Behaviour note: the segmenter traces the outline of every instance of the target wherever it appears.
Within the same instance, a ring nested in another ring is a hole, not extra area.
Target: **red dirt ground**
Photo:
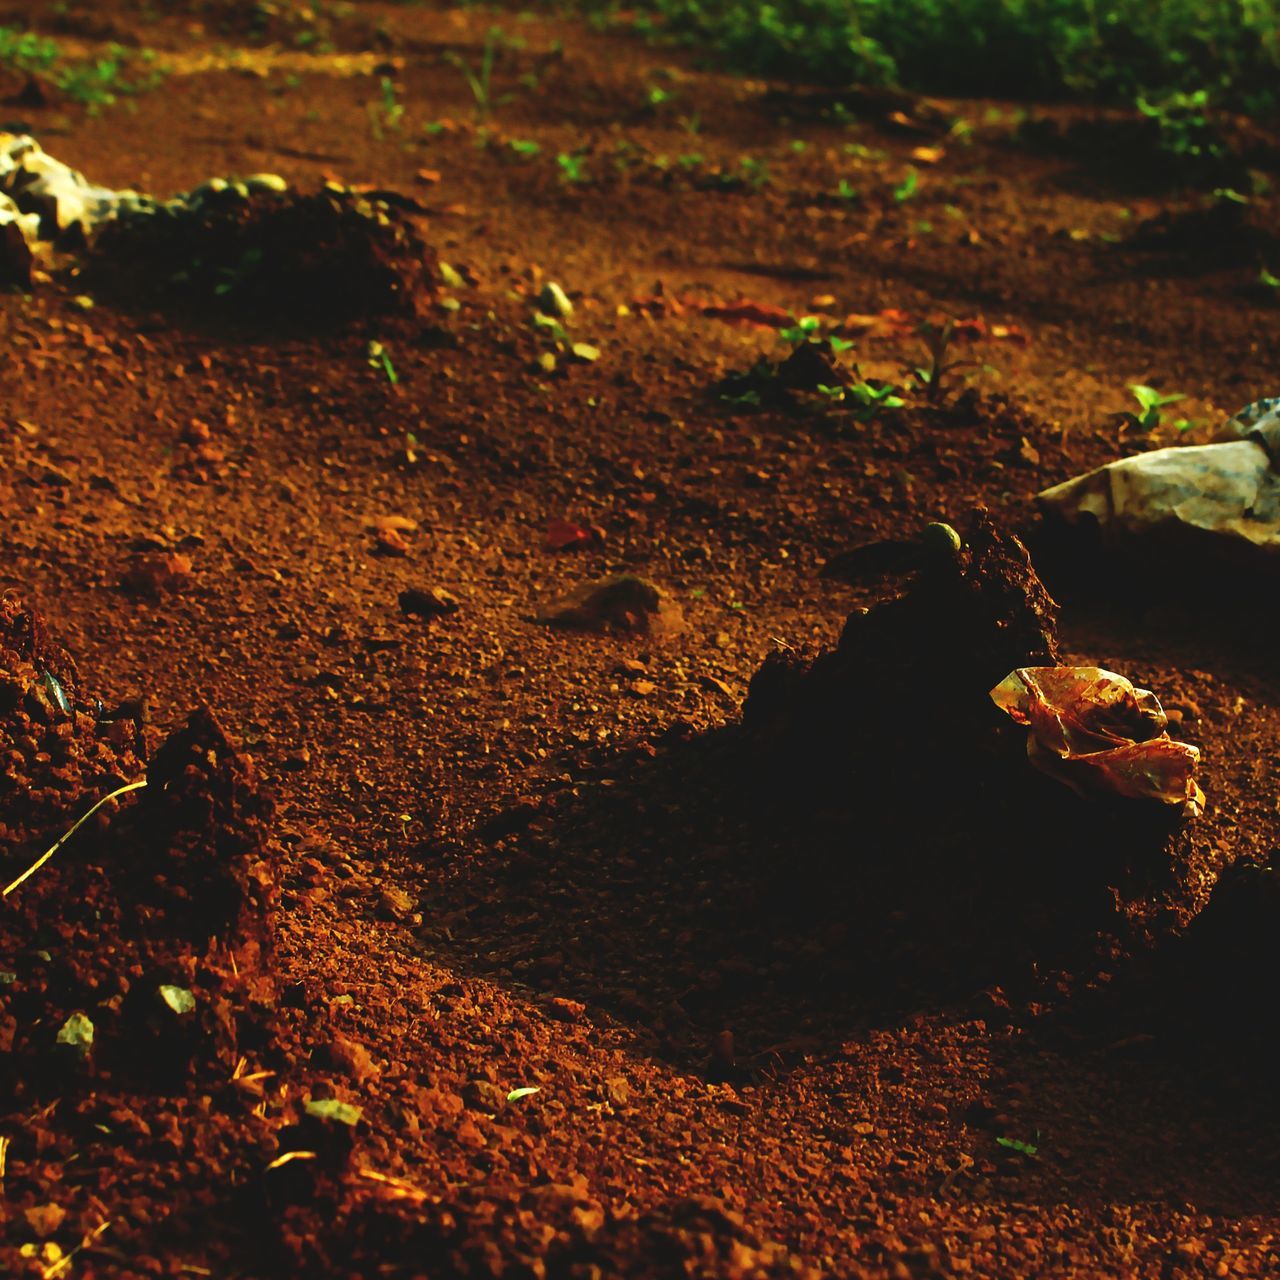
[[[1148,835],[1112,806],[1072,807],[989,745],[965,714],[918,705],[886,734],[883,789],[831,758],[755,750],[737,728],[749,679],[778,644],[832,646],[849,612],[894,591],[819,578],[831,553],[942,518],[968,530],[975,506],[1035,539],[1033,493],[1152,441],[1119,426],[1131,382],[1182,392],[1192,441],[1274,385],[1276,305],[1255,292],[1280,198],[1207,221],[1161,170],[1149,137],[1121,117],[1075,108],[917,102],[850,96],[844,121],[826,96],[698,71],[687,58],[562,20],[374,3],[252,32],[240,5],[113,5],[73,6],[43,24],[73,51],[111,40],[160,50],[162,85],[92,115],[70,101],[10,100],[0,117],[97,182],[170,196],[212,176],[274,171],[308,192],[330,179],[390,194],[429,250],[464,278],[419,290],[419,313],[345,319],[169,296],[142,253],[124,276],[60,254],[30,292],[0,293],[0,577],[4,606],[5,883],[108,789],[141,775],[131,725],[94,725],[92,703],[146,698],[152,785],[80,832],[0,913],[2,1272],[18,1276],[456,1276],[1259,1277],[1280,1274],[1278,1129],[1263,1045],[1274,1027],[1266,952],[1192,958],[1172,941],[1229,864],[1264,864],[1276,844],[1280,688],[1258,580],[1221,583],[1193,562],[1062,566],[1074,553],[1042,544],[1065,656],[1118,670],[1157,692],[1203,757],[1207,815],[1169,845],[1181,878],[1168,908],[1129,933],[1099,898]],[[864,374],[900,379],[919,317],[973,319],[950,394],[865,423],[801,402],[757,409],[718,398],[718,381],[780,351],[774,330],[706,313],[741,300],[797,313],[894,317],[848,327]],[[680,609],[679,629],[599,634],[546,627],[534,615],[585,581],[622,570],[654,580]],[[601,358],[542,370],[529,305],[547,279],[573,297],[570,335]],[[918,645],[927,682],[960,701],[989,677],[945,617]],[[474,65],[491,24],[525,43],[498,56],[492,122],[481,127],[453,52]],[[157,981],[192,989],[200,1022],[177,1035],[151,997]],[[52,1042],[76,1010],[101,1033],[87,1061]],[[453,593],[456,611],[406,617],[396,601],[409,588]],[[603,530],[569,551],[544,545],[556,519]],[[304,1101],[337,1098],[362,1109],[356,1126],[307,1114]],[[767,163],[768,183],[726,182],[746,155]],[[60,717],[42,680],[61,676],[78,708]],[[43,614],[51,648],[32,643],[25,604]],[[887,690],[890,644],[861,676]],[[580,151],[586,180],[570,182],[556,155]],[[396,539],[375,527],[390,516],[415,522]],[[397,381],[367,355],[381,341]]]

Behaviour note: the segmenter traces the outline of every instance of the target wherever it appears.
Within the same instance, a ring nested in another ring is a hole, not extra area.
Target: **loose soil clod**
[[[1058,665],[1057,607],[1040,582],[1021,543],[978,515],[961,550],[918,557],[918,572],[898,598],[849,616],[836,649],[807,658],[783,649],[772,653],[752,680],[743,720],[756,742],[755,789],[772,821],[805,829],[812,861],[800,878],[823,901],[838,884],[863,933],[876,936],[895,912],[907,920],[885,945],[888,962],[941,982],[1007,980],[1024,965],[1070,962],[1084,964],[1098,934],[1122,936],[1126,946],[1140,945],[1188,918],[1197,901],[1187,887],[1187,843],[1177,837],[1178,823],[1156,803],[1081,798],[1046,782],[1029,764],[1022,734],[1007,732],[989,694],[1011,669]]]
[[[435,294],[433,255],[405,215],[384,202],[336,187],[311,194],[239,191],[232,187],[207,195],[193,207],[159,208],[148,216],[108,222],[93,242],[88,277],[93,286],[139,302],[163,300],[166,294],[217,302],[246,314],[285,319],[316,327],[370,315],[425,317]]]

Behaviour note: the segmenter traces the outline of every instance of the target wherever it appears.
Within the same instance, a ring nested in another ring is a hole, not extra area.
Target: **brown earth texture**
[[[1280,1275],[1280,1117],[1273,1094],[1280,940],[1275,779],[1280,707],[1267,562],[1153,540],[1104,551],[1042,526],[1033,495],[1086,469],[1160,445],[1207,442],[1235,409],[1278,388],[1276,303],[1259,272],[1280,269],[1280,197],[1215,198],[1182,186],[1145,121],[1116,110],[807,90],[706,71],[688,54],[562,17],[392,4],[0,5],[0,26],[33,23],[78,60],[116,56],[158,74],[92,110],[52,80],[0,69],[0,131],[27,135],[95,183],[169,199],[213,178],[278,177],[48,243],[0,294],[0,1275],[18,1277],[867,1277],[1264,1277]],[[1102,665],[1157,693],[1176,739],[1200,748],[1204,815],[1063,785],[1028,763],[1025,734],[987,696],[1014,667]],[[1133,383],[1185,395],[1145,432],[1126,413]],[[1241,174],[1276,171],[1275,140],[1237,121]],[[950,322],[942,381],[920,386],[921,325]],[[783,330],[818,315],[814,340]]]

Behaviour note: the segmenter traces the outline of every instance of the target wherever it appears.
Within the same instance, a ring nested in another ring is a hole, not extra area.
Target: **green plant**
[[[1021,1140],[1001,1136],[996,1138],[997,1145],[1029,1158],[1035,1158],[1039,1152],[1036,1144]]]
[[[925,321],[920,324],[918,330],[928,357],[928,364],[920,366],[907,366],[929,402],[935,405],[941,403],[944,397],[944,381],[948,375],[958,369],[975,365],[973,361],[952,360],[948,358],[955,331],[954,322],[949,319],[941,324]]]
[[[822,318],[815,316],[805,316],[795,320],[795,323],[778,331],[779,339],[793,347],[799,347],[808,342],[814,342],[826,346],[833,355],[839,355],[851,349],[854,345],[852,341],[824,334]]]
[[[560,175],[561,181],[571,185],[577,185],[587,182],[589,177],[584,154],[580,152],[567,153],[563,152],[557,155],[556,160]]]
[[[754,191],[762,190],[771,180],[770,174],[767,162],[758,158],[749,156],[742,156],[739,162],[739,168],[743,181]]]
[[[59,57],[59,48],[54,40],[33,33],[19,31],[13,28],[0,26],[0,65],[8,66],[21,71],[43,73],[50,70]]]
[[[855,405],[853,417],[860,422],[868,421],[884,410],[903,408],[906,402],[899,393],[901,389],[890,383],[884,383],[878,386],[861,379],[845,388],[845,400]]]
[[[474,113],[477,121],[486,121],[491,117],[494,107],[510,100],[508,95],[495,101],[493,94],[493,70],[499,49],[509,43],[500,27],[493,26],[487,31],[478,66],[473,70],[470,64],[458,53],[449,50],[444,56],[446,62],[462,72],[474,101]]]
[[[367,346],[368,363],[372,368],[380,369],[391,386],[398,386],[399,378],[391,359],[383,344],[376,340],[371,340]]]
[[[1153,100],[1141,95],[1136,98],[1136,105],[1140,113],[1157,125],[1159,150],[1190,178],[1198,178],[1221,172],[1228,158],[1228,151],[1212,108],[1209,91],[1203,88],[1190,92],[1175,91]],[[1228,188],[1219,187],[1225,194]]]
[[[386,131],[398,131],[406,109],[399,101],[395,84],[391,77],[385,75],[380,77],[379,86],[380,94],[378,103],[370,103],[367,109],[372,131],[376,139],[381,140]]]
[[[1122,416],[1135,428],[1145,432],[1153,430],[1159,426],[1161,421],[1161,409],[1186,398],[1183,393],[1164,394],[1145,384],[1131,384],[1128,388],[1139,405],[1140,413],[1127,412]]]
[[[836,199],[846,203],[853,203],[860,199],[860,191],[850,184],[848,180],[841,178],[834,194]]]
[[[919,176],[915,168],[909,168],[903,179],[893,190],[893,197],[896,202],[903,203],[913,198],[917,193],[919,186]]]
[[[816,316],[799,317],[793,325],[778,330],[779,339],[793,346],[799,346],[811,340],[820,339],[822,334],[822,321]]]
[[[64,61],[61,49],[53,39],[7,27],[0,27],[0,66],[8,66],[22,72],[47,76],[67,97],[86,106],[94,113],[100,108],[115,103],[118,97],[154,88],[164,78],[155,51],[150,49],[130,50],[116,43],[109,44],[101,55],[92,59]],[[130,79],[128,73],[136,63],[145,73]]]
[[[1270,0],[832,0],[639,0],[631,28],[652,39],[676,40],[713,49],[723,63],[743,71],[836,84],[898,84],[909,89],[959,96],[987,96],[995,84],[1009,97],[1087,96],[1131,103],[1135,96],[1210,89],[1223,104],[1253,112],[1276,108],[1280,37]],[[619,15],[615,0],[579,0],[593,14],[613,23]]]

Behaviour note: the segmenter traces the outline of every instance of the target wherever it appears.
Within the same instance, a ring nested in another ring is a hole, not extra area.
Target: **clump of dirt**
[[[1225,195],[1184,208],[1165,209],[1140,222],[1125,242],[1126,247],[1145,252],[1168,255],[1176,269],[1187,270],[1187,264],[1239,265],[1244,264],[1262,265],[1273,259],[1277,245],[1277,237],[1270,219],[1250,201]]]
[[[265,970],[272,885],[267,850],[271,803],[258,786],[251,763],[234,750],[212,715],[202,708],[162,744],[147,770],[138,800],[109,818],[110,805],[83,827],[38,872],[7,892],[0,918],[0,959],[7,978],[0,990],[0,1020],[5,1048],[0,1075],[18,1100],[64,1085],[68,1076],[140,1079],[212,1072],[230,1075],[238,1045],[242,1012],[270,1001],[274,985]],[[144,779],[133,726],[123,721],[101,724],[82,708],[66,654],[48,641],[39,613],[10,597],[0,615],[0,740],[5,748],[5,884],[12,884],[48,843],[113,790]]]
[[[6,884],[20,871],[21,853],[52,839],[72,823],[86,805],[85,797],[95,798],[141,775],[143,769],[125,723],[97,724],[82,702],[78,671],[70,653],[50,639],[40,614],[11,592],[0,597],[0,849],[4,849],[3,877]]]
[[[1166,948],[1154,970],[1154,981],[1139,993],[1143,1013],[1155,1012],[1160,1026],[1174,1041],[1208,1049],[1216,1057],[1226,1045],[1243,1052],[1244,1061],[1270,1062],[1270,1052],[1280,1040],[1280,1008],[1270,992],[1280,968],[1280,872],[1275,865],[1267,866],[1235,864],[1224,871],[1207,904],[1182,936]]]
[[[1022,544],[978,514],[958,550],[939,539],[912,540],[913,556],[899,557],[891,569],[914,574],[898,597],[849,616],[836,649],[815,655],[780,649],[769,657],[752,680],[743,720],[753,742],[753,787],[767,818],[786,828],[802,828],[810,864],[793,891],[814,905],[837,900],[879,960],[948,981],[1006,978],[1021,965],[1086,963],[1101,951],[1137,945],[1185,922],[1199,904],[1207,874],[1175,811],[1154,803],[1079,795],[1036,772],[1027,759],[1025,733],[1015,729],[991,704],[990,690],[1016,667],[1059,664],[1055,604],[1041,583]]]
[[[517,1273],[562,1278],[616,1274],[730,1275],[769,1280],[816,1280],[817,1274],[777,1242],[765,1239],[739,1214],[710,1196],[687,1197],[648,1213],[608,1210],[581,1179],[571,1184],[547,1182],[506,1193],[483,1193],[462,1197],[463,1203],[424,1204],[425,1194],[403,1186],[367,1184],[348,1200],[342,1222],[316,1224],[305,1213],[280,1233],[294,1274],[331,1275],[340,1259],[378,1257],[385,1266],[397,1262],[434,1274],[481,1278],[515,1265]]]
[[[218,301],[232,311],[294,321],[314,328],[371,315],[424,316],[434,297],[434,257],[404,211],[385,202],[333,185],[311,194],[249,189],[245,183],[217,183],[188,197],[107,223],[94,238],[86,275],[95,287],[151,303],[171,297]]]

